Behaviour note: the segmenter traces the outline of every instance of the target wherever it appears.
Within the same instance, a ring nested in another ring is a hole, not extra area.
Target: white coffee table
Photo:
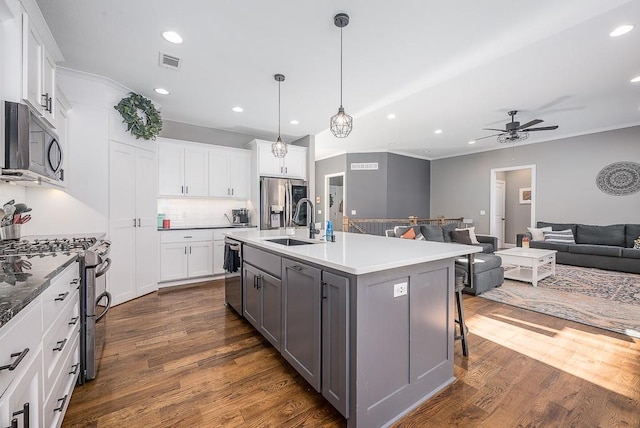
[[[549,276],[555,276],[556,250],[537,249],[516,247],[508,249],[494,252],[494,254],[500,256],[504,265],[515,265],[515,267],[504,272],[504,277],[507,278],[532,283],[533,287],[537,287],[538,281]]]

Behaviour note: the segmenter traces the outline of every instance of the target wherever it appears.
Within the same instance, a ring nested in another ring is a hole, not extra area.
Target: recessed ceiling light
[[[387,118],[390,119],[395,119],[396,117],[396,115],[392,113],[390,114],[388,114]]]
[[[175,44],[179,44],[183,42],[183,38],[177,33],[173,31],[166,31],[162,33],[163,38],[168,41]]]
[[[640,75],[638,76],[637,76],[632,79],[631,78],[631,83],[635,83],[640,82]]]
[[[232,108],[233,111],[239,113],[244,111],[245,110],[241,107],[237,106]]]
[[[474,140],[470,141],[469,140],[468,144],[474,144],[477,142]]]
[[[291,120],[289,123],[293,125],[298,125],[299,123],[299,121],[295,120]]]
[[[621,25],[615,29],[610,33],[610,37],[618,37],[627,33],[631,31],[634,27],[633,25]]]
[[[440,130],[442,129],[438,129],[433,132],[436,134],[440,134],[444,131]]]
[[[164,95],[168,95],[170,92],[167,90],[163,88],[154,88],[154,91],[159,94]]]

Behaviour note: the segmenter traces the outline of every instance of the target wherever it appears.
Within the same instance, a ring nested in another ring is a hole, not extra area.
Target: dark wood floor
[[[223,288],[220,282],[159,294],[154,293],[113,308],[109,314],[108,342],[97,379],[75,389],[63,427],[344,427],[345,420],[296,373],[250,325],[223,306]],[[470,358],[463,358],[457,342],[455,356],[455,375],[459,380],[397,423],[400,427],[640,427],[640,341],[616,334],[467,295],[464,302],[470,333]]]

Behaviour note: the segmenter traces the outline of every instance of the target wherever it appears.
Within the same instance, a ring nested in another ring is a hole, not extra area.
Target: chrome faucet
[[[309,232],[309,238],[314,240],[315,235],[320,233],[319,229],[315,229],[314,216],[314,207],[313,203],[310,199],[306,198],[301,198],[298,202],[296,206],[296,210],[293,222],[297,224],[296,220],[300,219],[299,218],[301,204],[305,202],[309,204],[308,216]]]

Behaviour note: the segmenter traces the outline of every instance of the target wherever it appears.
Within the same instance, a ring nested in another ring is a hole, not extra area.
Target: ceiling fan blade
[[[504,133],[505,132],[501,132],[501,133],[482,137],[474,139],[474,141],[476,141],[487,138],[495,137]]]
[[[517,129],[519,130],[523,130],[525,128],[536,125],[543,122],[543,120],[537,119],[536,119],[529,122],[519,126]]]
[[[541,131],[554,130],[558,128],[558,126],[546,126],[548,127],[544,127],[525,129],[520,130],[526,132],[535,131]]]
[[[483,130],[488,130],[497,131],[503,133],[509,132],[507,130],[491,128],[483,128]]]

